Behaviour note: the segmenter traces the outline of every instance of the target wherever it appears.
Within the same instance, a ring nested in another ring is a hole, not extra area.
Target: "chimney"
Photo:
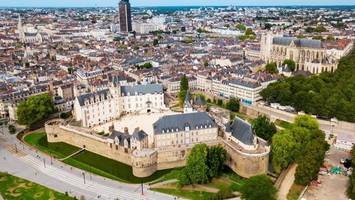
[[[124,133],[127,134],[129,134],[128,129],[128,127],[125,127],[124,129]]]

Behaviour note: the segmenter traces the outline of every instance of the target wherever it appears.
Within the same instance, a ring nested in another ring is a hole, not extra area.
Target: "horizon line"
[[[342,6],[340,7],[349,6],[355,6],[355,4],[314,4],[316,5],[295,4],[285,5],[281,4],[279,5],[164,5],[154,6],[148,5],[132,6],[132,8],[146,8],[167,7],[226,7],[230,6],[241,7],[327,7]],[[117,8],[114,6],[0,6],[0,10],[2,8]]]

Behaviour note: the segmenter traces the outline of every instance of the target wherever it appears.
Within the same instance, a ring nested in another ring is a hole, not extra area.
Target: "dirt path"
[[[295,179],[295,174],[297,165],[295,164],[294,164],[290,166],[290,168],[285,176],[285,177],[281,183],[281,185],[278,192],[278,200],[287,200],[287,195],[291,187],[292,186]]]

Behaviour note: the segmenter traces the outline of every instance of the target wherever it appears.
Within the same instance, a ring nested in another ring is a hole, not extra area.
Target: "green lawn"
[[[156,172],[152,175],[148,177],[143,178],[139,178],[134,176],[132,171],[132,167],[120,162],[110,159],[88,151],[83,151],[83,152],[65,160],[64,163],[68,164],[77,168],[112,179],[129,183],[134,183],[149,182],[157,179],[172,171],[171,169],[167,170],[161,170]],[[64,143],[47,143],[46,133],[33,133],[28,135],[24,137],[25,142],[35,147],[41,151],[52,155],[57,158],[63,158],[71,154],[80,148]]]
[[[218,193],[214,193],[201,191],[196,191],[186,188],[180,189],[174,184],[176,188],[173,189],[169,188],[156,188],[152,189],[152,190],[184,198],[196,200],[213,199],[220,199],[231,198],[235,196],[232,192],[239,192],[241,187],[244,183],[246,179],[241,177],[235,173],[229,168],[225,167],[222,175],[218,178],[214,178],[210,183],[206,184],[207,187],[218,189],[219,191]],[[177,178],[181,170],[174,170],[169,173],[165,175],[157,182],[169,180],[173,179],[177,179]]]
[[[289,129],[293,127],[293,124],[282,120],[277,119],[275,122],[276,125],[286,129]]]
[[[156,188],[158,189],[153,189],[151,190],[155,191],[168,194],[179,197],[194,200],[202,200],[215,199],[216,195],[217,194],[206,192],[190,191],[184,190],[174,189]]]
[[[63,194],[50,189],[43,186],[15,176],[9,175],[10,174],[0,172],[0,192],[2,196],[5,200],[17,200],[21,199],[26,200],[63,200],[71,200],[74,199]]]
[[[297,200],[299,197],[301,193],[305,187],[305,186],[294,184],[293,184],[289,191],[288,196],[287,194],[287,199],[290,200]]]

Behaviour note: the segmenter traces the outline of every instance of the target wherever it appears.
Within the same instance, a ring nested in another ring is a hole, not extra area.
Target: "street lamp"
[[[84,184],[86,184],[85,178],[85,174],[86,173],[82,172]]]

